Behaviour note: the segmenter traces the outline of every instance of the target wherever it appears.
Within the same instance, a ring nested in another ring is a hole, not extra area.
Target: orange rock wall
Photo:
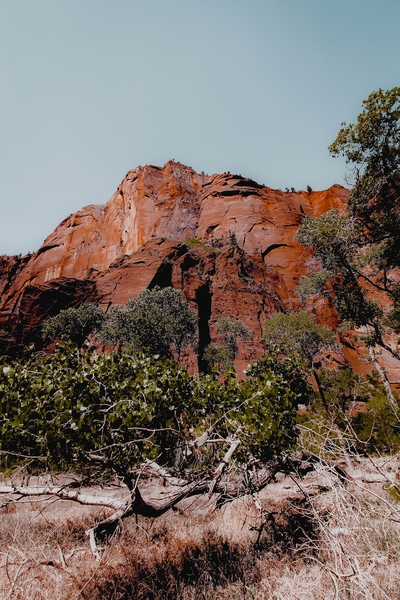
[[[250,180],[234,175],[200,176],[190,168],[171,161],[162,168],[151,166],[138,168],[129,172],[109,202],[104,205],[91,205],[69,216],[48,236],[39,250],[32,256],[15,283],[20,290],[27,284],[38,285],[65,277],[81,279],[92,278],[108,269],[115,261],[140,250],[150,241],[160,239],[178,242],[194,237],[205,242],[235,234],[240,247],[248,254],[261,254],[266,265],[279,268],[286,277],[291,264],[294,271],[303,251],[294,238],[295,232],[305,215],[318,216],[333,207],[343,207],[348,192],[338,185],[322,192],[307,192],[285,193],[261,186]]]
[[[293,291],[304,268],[304,260],[309,252],[296,241],[295,234],[305,215],[317,216],[334,207],[344,209],[348,191],[337,185],[324,191],[308,193],[304,191],[290,193],[274,190],[238,175],[225,174],[208,176],[198,174],[189,167],[170,161],[162,168],[151,166],[141,167],[129,172],[107,204],[88,206],[64,220],[46,240],[35,254],[16,260],[11,257],[3,257],[0,269],[0,328],[6,329],[16,348],[39,337],[41,321],[61,309],[88,301],[99,303],[107,311],[112,304],[122,304],[145,288],[157,285],[174,285],[197,311],[200,319],[200,347],[219,337],[214,322],[223,315],[241,319],[254,334],[252,342],[240,346],[239,369],[262,353],[261,338],[263,324],[271,313],[299,307]]]

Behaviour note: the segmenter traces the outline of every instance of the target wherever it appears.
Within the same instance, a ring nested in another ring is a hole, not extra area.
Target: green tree
[[[375,389],[373,395],[366,405],[365,411],[357,413],[351,420],[351,426],[356,435],[354,445],[360,453],[371,453],[376,455],[389,454],[394,455],[400,451],[399,419],[394,410],[391,402],[389,402],[385,389],[375,384]],[[397,409],[399,407],[397,398]]]
[[[240,435],[249,428],[253,431],[253,437],[245,433],[241,444],[243,457],[250,452],[263,461],[288,448],[296,438],[295,407],[309,393],[300,364],[293,357],[283,358],[275,349],[248,368],[245,381],[238,381],[232,373],[222,384],[214,374],[190,376],[185,368],[169,358],[158,358],[144,353],[133,353],[127,348],[120,353],[97,353],[91,348],[82,348],[66,343],[58,346],[53,354],[31,354],[20,360],[0,359],[0,451],[17,451],[28,456],[42,455],[60,466],[81,451],[89,452],[101,449],[108,458],[118,462],[122,456],[133,467],[137,461],[153,458],[162,453],[166,463],[173,468],[178,449],[200,432],[218,422],[218,434],[229,437]]]
[[[348,321],[357,327],[368,326],[374,337],[373,343],[384,345],[381,324],[382,310],[371,293],[370,277],[362,272],[366,256],[360,249],[357,223],[354,218],[342,214],[336,209],[332,209],[318,218],[306,218],[297,233],[297,238],[303,245],[311,247],[314,252],[314,260],[309,276],[301,277],[296,293],[303,299],[314,294],[321,294],[335,306],[342,320]]]
[[[61,310],[59,314],[46,320],[43,325],[42,332],[42,336],[45,341],[51,341],[57,337],[65,340],[69,340],[81,346],[89,335],[101,328],[106,318],[104,312],[98,307],[92,304],[82,304],[80,307]]]
[[[400,208],[399,204],[400,186],[400,86],[387,91],[380,90],[372,92],[363,103],[363,110],[357,118],[357,123],[348,125],[344,122],[336,139],[329,148],[333,156],[343,155],[350,167],[353,187],[349,196],[349,212],[362,227],[361,233],[365,243],[374,243],[374,248],[380,268],[390,269],[400,265],[399,247],[400,243]]]
[[[364,375],[357,375],[351,368],[347,367],[336,370],[332,369],[320,369],[318,374],[329,410],[321,409],[321,397],[312,398],[309,410],[298,418],[300,428],[308,436],[313,430],[314,434],[325,436],[329,431],[329,441],[333,441],[332,450],[341,446],[346,452],[366,454],[395,454],[400,448],[399,421],[376,372],[372,371]]]
[[[334,332],[330,329],[324,326],[319,326],[314,320],[312,316],[303,311],[302,312],[289,314],[277,313],[265,322],[263,338],[267,346],[278,344],[282,351],[288,354],[294,354],[303,360],[308,371],[314,375],[322,401],[326,407],[327,403],[318,373],[318,369],[320,365],[317,360],[325,350],[338,348],[338,346]]]
[[[217,365],[223,370],[233,369],[234,361],[238,353],[237,339],[247,340],[251,339],[252,335],[251,331],[239,320],[228,317],[222,317],[217,320],[216,325],[218,330],[222,335],[223,342],[222,345],[211,343],[206,346],[203,356],[204,360],[210,365]]]
[[[395,348],[387,334],[400,332],[400,285],[392,269],[400,265],[398,248],[400,241],[400,87],[391,90],[374,92],[363,102],[363,110],[355,124],[347,125],[343,123],[336,140],[330,147],[332,156],[343,155],[350,166],[354,186],[349,195],[347,215],[334,210],[316,219],[307,218],[299,229],[297,237],[300,242],[314,250],[315,260],[308,277],[301,277],[297,293],[301,298],[320,293],[336,307],[341,318],[364,332],[363,338],[369,350],[372,361],[380,377],[393,411],[398,415],[398,406],[385,373],[379,363],[376,350],[380,345],[396,358],[400,358],[398,343]]]
[[[355,124],[348,125],[344,123],[335,141],[329,148],[333,156],[344,155],[350,167],[353,187],[349,194],[347,214],[341,214],[335,209],[316,219],[306,218],[297,235],[299,241],[314,250],[316,259],[310,277],[301,279],[298,292],[301,297],[320,292],[336,307],[341,318],[356,326],[365,328],[365,340],[372,352],[377,344],[398,358],[398,350],[386,341],[386,328],[391,328],[395,332],[400,331],[400,287],[392,269],[399,266],[400,228],[400,87],[385,91],[379,90],[371,94],[363,104],[363,110]]]
[[[151,353],[170,357],[174,351],[179,358],[182,349],[186,346],[195,343],[197,339],[197,315],[189,306],[186,301],[181,301],[181,292],[170,287],[163,288],[157,287],[142,291],[137,297],[129,300],[124,307],[115,306],[100,333],[100,337],[104,342],[112,344],[129,344],[133,350],[149,349]]]
[[[388,329],[396,333],[399,329],[400,310],[398,302],[393,300],[393,294],[388,294],[371,271],[371,266],[367,261],[371,253],[369,249],[359,245],[357,239],[357,223],[355,219],[342,215],[335,209],[326,213],[317,219],[306,218],[297,235],[300,242],[314,249],[314,257],[313,272],[308,276],[301,277],[296,293],[302,299],[314,295],[322,295],[336,308],[346,328],[355,327],[364,334],[357,333],[364,341],[369,350],[371,360],[385,388],[392,409],[398,414],[398,407],[386,374],[377,357],[377,347],[385,348],[394,358],[399,358],[399,351],[386,341],[386,334]],[[385,299],[385,306],[380,303]]]

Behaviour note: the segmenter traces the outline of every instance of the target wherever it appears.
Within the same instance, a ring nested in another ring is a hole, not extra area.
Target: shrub
[[[69,340],[81,346],[89,335],[95,331],[99,330],[107,317],[100,308],[91,304],[82,304],[80,307],[61,310],[59,314],[53,317],[48,318],[44,323],[42,330],[42,336],[44,340],[50,341],[58,337],[64,340]]]
[[[297,437],[295,419],[297,403],[305,401],[304,377],[293,359],[278,360],[278,354],[274,352],[248,369],[247,381],[239,382],[231,373],[222,384],[214,374],[191,377],[186,370],[171,359],[131,353],[127,350],[119,354],[97,354],[91,349],[79,349],[69,344],[61,344],[52,355],[32,355],[16,362],[2,357],[0,364],[0,451],[25,455],[28,459],[41,456],[50,465],[66,466],[78,453],[103,449],[105,454],[115,464],[136,465],[146,458],[152,459],[161,453],[164,464],[173,464],[185,442],[214,423],[219,422],[219,434],[225,437],[243,435],[240,452],[243,461],[251,454],[263,460],[289,447]],[[202,461],[213,460],[206,452]]]
[[[134,351],[148,349],[151,353],[171,357],[173,349],[179,358],[181,350],[186,346],[195,343],[197,336],[197,315],[188,305],[186,301],[181,300],[181,292],[170,287],[162,288],[157,286],[150,290],[146,289],[135,298],[129,300],[124,307],[115,306],[100,332],[100,337],[105,343],[116,344],[120,343],[129,345]]]

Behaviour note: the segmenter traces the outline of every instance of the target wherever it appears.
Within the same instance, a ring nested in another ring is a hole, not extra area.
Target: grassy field
[[[115,537],[100,548],[100,561],[93,556],[85,530],[106,514],[106,510],[62,501],[10,497],[2,499],[0,538],[0,598],[14,600],[46,600],[211,599],[251,599],[292,600],[364,599],[395,600],[400,598],[400,511],[397,492],[388,482],[394,481],[398,470],[397,457],[389,457],[370,462],[366,459],[351,461],[351,480],[344,486],[331,468],[322,465],[301,480],[278,474],[277,480],[255,497],[247,496],[216,508],[215,501],[204,497],[183,501],[176,509],[155,520],[139,517],[126,519]],[[121,496],[122,488],[110,486],[85,490],[91,494]],[[165,491],[150,481],[145,492],[155,496]],[[65,474],[59,478],[62,484],[69,480]],[[38,482],[32,477],[28,484],[33,485]]]

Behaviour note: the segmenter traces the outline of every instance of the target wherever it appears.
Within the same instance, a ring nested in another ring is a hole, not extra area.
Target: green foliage
[[[171,356],[174,350],[179,358],[182,349],[189,344],[194,344],[197,338],[197,317],[195,312],[188,306],[187,302],[181,300],[181,292],[170,287],[163,288],[157,287],[142,291],[137,297],[128,301],[125,307],[115,306],[100,333],[100,338],[105,342],[111,344],[127,344],[134,350],[149,349],[151,353],[166,356]]]
[[[287,314],[279,313],[272,316],[265,324],[263,338],[267,346],[278,343],[286,353],[295,354],[305,361],[308,368],[312,367],[315,359],[322,350],[337,347],[337,343],[333,331],[324,326],[322,327],[316,324],[312,316],[303,311],[298,313]]]
[[[363,103],[363,110],[357,119],[357,123],[348,125],[344,122],[335,142],[328,148],[333,156],[343,155],[351,166],[355,185],[350,193],[349,202],[351,214],[363,225],[365,234],[369,242],[381,246],[381,258],[387,269],[400,265],[398,249],[400,241],[400,209],[399,204],[400,182],[400,86],[387,91],[379,90],[372,93]]]
[[[377,389],[376,382],[372,383],[371,379],[363,377],[357,374],[350,368],[346,367],[338,370],[321,368],[318,372],[318,383],[323,392],[323,399],[319,393],[314,392],[309,409],[313,415],[312,420],[316,414],[322,414],[332,428],[332,419],[336,425],[345,431],[348,421],[348,415],[352,414],[352,410],[356,403],[369,401],[374,395]]]
[[[203,354],[203,358],[209,366],[216,366],[224,372],[229,370],[233,368],[233,362],[235,357],[230,350],[230,349],[224,346],[217,345],[212,342],[205,347]]]
[[[209,249],[204,242],[196,238],[187,238],[185,241],[185,245],[189,247],[200,247],[204,249]]]
[[[397,418],[376,373],[372,372],[364,376],[356,374],[349,367],[338,370],[320,369],[319,374],[320,384],[323,388],[325,401],[329,407],[329,415],[321,401],[320,396],[314,393],[307,413],[297,416],[297,422],[316,436],[314,443],[321,445],[322,439],[327,438],[336,445],[337,450],[345,441],[348,448],[359,453],[380,454],[392,454],[400,451],[400,430]],[[342,438],[337,437],[339,429],[342,433]],[[356,403],[366,403],[360,405]]]
[[[96,306],[91,304],[83,304],[76,309],[72,308],[61,310],[59,314],[53,317],[48,318],[44,323],[42,330],[42,336],[44,340],[49,341],[53,340],[58,337],[64,340],[69,340],[81,346],[89,335],[102,327],[106,317],[102,310]]]
[[[195,248],[197,247],[201,248],[210,252],[217,253],[219,252],[215,247],[209,246],[204,242],[203,241],[196,238],[187,238],[184,242],[186,246]]]
[[[332,156],[344,155],[349,163],[355,163],[364,165],[364,171],[369,170],[376,172],[380,170],[388,173],[397,174],[400,157],[400,132],[399,128],[400,116],[400,87],[396,87],[387,91],[380,89],[371,93],[363,103],[363,112],[358,116],[356,125],[343,123],[340,131],[336,139],[329,148]]]
[[[238,353],[238,347],[237,342],[238,338],[245,340],[251,339],[252,335],[250,331],[241,321],[228,317],[222,317],[217,320],[216,324],[217,328],[222,335],[223,341],[222,345],[217,345],[213,343],[208,344],[205,349],[203,355],[203,359],[210,365],[217,365],[224,371],[228,370],[233,367],[234,361]]]
[[[400,86],[387,91],[379,90],[371,94],[363,103],[363,110],[357,119],[357,123],[348,125],[343,123],[336,140],[329,149],[333,156],[343,155],[351,169],[353,187],[349,195],[347,216],[333,209],[318,219],[307,218],[297,233],[299,242],[314,249],[317,262],[309,278],[301,278],[298,294],[303,298],[311,294],[319,293],[326,297],[337,309],[341,318],[351,321],[353,325],[365,327],[369,332],[365,340],[370,347],[378,344],[397,357],[397,351],[384,341],[387,327],[397,328],[397,311],[400,299],[399,286],[390,271],[400,265],[399,252],[400,240]],[[377,292],[386,305],[392,308],[391,318],[385,319],[377,299]]]
[[[250,452],[256,459],[267,460],[273,455],[293,447],[298,435],[296,423],[297,404],[307,403],[311,391],[306,379],[305,374],[294,356],[282,357],[280,347],[275,347],[261,359],[250,365],[246,372],[247,379],[238,386],[247,398],[236,410],[235,420],[244,433],[243,439],[247,439],[240,450],[240,455],[245,462]]]
[[[277,360],[277,351],[250,367],[246,381],[240,383],[232,374],[221,384],[215,374],[193,377],[171,359],[131,353],[127,350],[119,354],[96,354],[91,348],[80,349],[69,344],[60,344],[53,355],[32,354],[18,361],[2,358],[0,362],[0,451],[20,454],[28,457],[43,456],[50,466],[66,467],[79,453],[99,450],[116,465],[133,467],[145,459],[158,457],[165,464],[175,464],[184,441],[192,439],[220,419],[219,434],[240,436],[242,440],[240,450],[243,461],[251,454],[263,460],[289,447],[296,439],[295,410],[298,402],[303,402],[308,393],[303,374],[294,359]]]
[[[86,451],[93,450],[114,444],[124,444],[136,438],[149,437],[149,442],[145,445],[150,456],[158,453],[161,434],[136,433],[135,428],[179,428],[179,416],[184,407],[195,415],[201,408],[196,401],[201,399],[193,394],[193,382],[185,370],[169,359],[155,360],[152,356],[128,354],[96,354],[90,349],[81,350],[70,345],[60,345],[54,354],[46,356],[32,356],[27,360],[4,365],[0,373],[1,423],[1,450],[18,450],[21,454],[46,455],[56,462],[69,461],[78,450]],[[135,456],[138,446],[133,445],[128,454]]]
[[[349,260],[356,248],[357,242],[356,226],[355,221],[342,214],[337,209],[333,209],[323,214],[319,219],[306,218],[298,231],[297,238],[303,245],[312,247],[323,268],[334,272]]]
[[[390,311],[386,313],[383,323],[387,326],[391,328],[396,334],[400,334],[400,306],[397,302],[396,304]]]
[[[328,369],[320,369],[319,374],[320,382],[325,391],[325,396],[328,402],[332,412],[336,414],[339,418],[352,408],[355,402],[367,402],[372,398],[377,388],[377,381],[372,382],[371,378],[368,379],[357,374],[350,368],[346,367],[338,370]]]
[[[384,391],[376,392],[374,397],[367,403],[365,412],[358,413],[352,420],[352,426],[359,440],[355,444],[358,451],[363,452],[367,451],[372,454],[397,454],[400,450],[400,427],[399,422],[388,400]]]
[[[239,248],[236,235],[235,232],[233,232],[229,231],[229,235],[230,247],[233,248]]]
[[[310,295],[320,294],[327,298],[337,309],[341,318],[350,321],[356,326],[370,325],[378,334],[381,312],[375,300],[369,297],[368,289],[361,284],[360,260],[358,240],[358,227],[355,220],[339,213],[338,209],[333,209],[318,218],[306,218],[299,229],[296,237],[303,245],[311,247],[315,254],[314,268],[308,277],[301,277],[296,294],[303,299]]]
[[[240,321],[236,319],[229,317],[220,317],[217,322],[217,326],[219,331],[227,336],[233,335],[242,339],[251,339],[252,335],[248,328]]]

